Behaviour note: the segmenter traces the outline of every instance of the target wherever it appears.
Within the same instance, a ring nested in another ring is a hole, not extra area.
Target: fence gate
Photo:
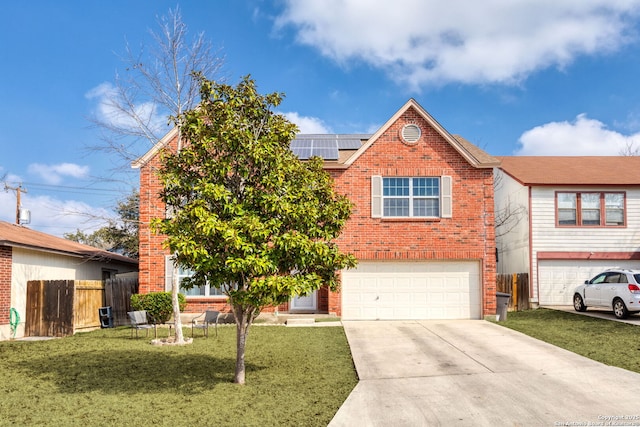
[[[112,313],[115,326],[128,325],[129,323],[127,312],[131,310],[130,305],[131,295],[138,293],[139,284],[137,278],[114,278],[105,280],[105,304],[112,307]]]
[[[25,336],[64,336],[73,335],[74,329],[73,321],[74,285],[73,280],[59,280],[55,281],[27,281],[27,306],[25,324]]]
[[[520,311],[530,309],[529,294],[530,296],[529,281],[529,275],[526,273],[518,273],[514,274],[498,274],[496,278],[496,291],[512,294],[509,302],[509,311]]]

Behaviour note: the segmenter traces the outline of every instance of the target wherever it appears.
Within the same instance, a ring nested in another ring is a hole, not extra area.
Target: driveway
[[[640,425],[640,374],[605,365],[492,323],[480,320],[456,321],[344,321],[344,326],[360,381],[332,420],[330,426],[534,426],[585,425]]]

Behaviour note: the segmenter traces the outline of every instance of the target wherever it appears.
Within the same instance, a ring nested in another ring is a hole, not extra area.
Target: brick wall
[[[491,169],[477,169],[472,166],[411,107],[346,170],[331,170],[338,193],[347,194],[354,204],[351,217],[338,241],[341,250],[355,254],[359,260],[479,260],[481,264],[483,295],[483,315],[495,314],[495,247],[493,203],[493,178]],[[418,219],[410,220],[371,218],[371,179],[373,175],[390,176],[451,176],[453,185],[453,217],[430,220]],[[411,146],[403,143],[400,136],[401,128],[408,123],[418,124],[422,130],[421,139]],[[334,294],[329,297],[329,311],[340,315],[340,294]]]
[[[495,243],[492,169],[475,169],[431,127],[418,112],[410,108],[348,169],[330,171],[335,181],[337,191],[348,196],[354,204],[352,215],[338,241],[342,250],[353,253],[361,260],[479,260],[481,264],[484,315],[495,314],[496,307],[495,294]],[[371,218],[371,186],[370,179],[371,175],[394,176],[451,176],[453,181],[453,218],[432,220],[395,220]],[[149,229],[149,218],[164,216],[164,205],[156,198],[161,188],[155,172],[158,168],[159,155],[140,169],[140,292],[163,291],[165,282],[164,257],[168,252],[162,248],[163,237],[155,235]],[[341,314],[341,294],[322,290],[318,295],[318,311]],[[401,142],[400,132],[405,123],[417,123],[423,131],[420,140],[411,146]],[[218,297],[207,300],[190,300],[186,311],[200,311],[208,307],[229,311],[228,305]],[[287,311],[285,305],[278,310]]]
[[[0,325],[4,325],[9,324],[10,320],[11,296],[12,257],[12,248],[2,246],[0,249]]]

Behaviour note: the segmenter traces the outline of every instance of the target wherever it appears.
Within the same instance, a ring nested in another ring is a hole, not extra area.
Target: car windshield
[[[640,274],[633,274],[634,280],[635,278],[636,283],[640,283]]]

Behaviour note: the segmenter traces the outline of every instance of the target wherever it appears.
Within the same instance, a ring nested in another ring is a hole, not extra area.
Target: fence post
[[[512,303],[514,306],[515,311],[518,311],[518,296],[517,287],[518,289],[517,282],[517,274],[515,273],[513,274],[512,275]]]

